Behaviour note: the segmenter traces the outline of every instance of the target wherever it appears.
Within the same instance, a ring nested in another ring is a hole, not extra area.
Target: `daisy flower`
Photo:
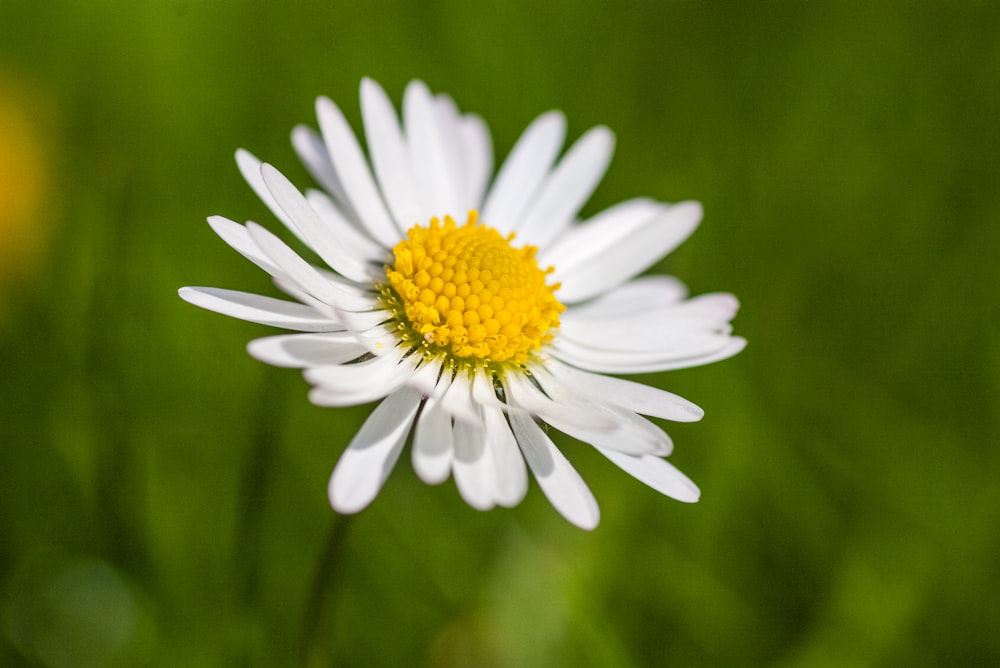
[[[235,159],[249,185],[296,238],[327,266],[312,264],[266,228],[213,215],[208,223],[227,244],[271,275],[278,288],[294,301],[211,287],[182,287],[180,296],[195,305],[230,316],[295,332],[253,340],[247,348],[254,358],[273,365],[303,369],[315,405],[338,407],[380,401],[339,459],[327,488],[333,509],[343,513],[359,512],[376,497],[408,440],[416,475],[431,485],[453,477],[461,498],[477,509],[516,505],[526,496],[529,469],[552,505],[571,523],[590,530],[599,523],[599,508],[590,490],[548,434],[546,425],[593,446],[616,466],[665,495],[690,503],[699,499],[699,488],[663,458],[673,450],[670,438],[644,415],[680,422],[700,420],[703,410],[675,394],[607,374],[647,373],[694,366],[727,358],[742,350],[746,341],[730,334],[738,303],[729,293],[688,298],[684,284],[668,276],[635,277],[683,242],[699,224],[703,212],[698,202],[663,203],[643,198],[625,201],[581,222],[577,216],[609,165],[615,138],[605,126],[591,129],[560,157],[567,125],[561,112],[544,113],[526,129],[494,177],[491,138],[481,117],[461,112],[449,96],[434,95],[418,80],[405,88],[401,119],[381,86],[366,78],[360,96],[368,158],[339,108],[326,97],[316,103],[320,132],[300,126],[291,135],[297,153],[323,190],[300,191],[276,169],[241,149]]]

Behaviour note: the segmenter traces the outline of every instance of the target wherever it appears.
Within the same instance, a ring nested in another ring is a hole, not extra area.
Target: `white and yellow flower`
[[[350,406],[381,400],[338,461],[329,484],[329,499],[337,512],[356,513],[374,500],[412,432],[412,463],[420,479],[435,485],[452,476],[463,499],[477,509],[517,505],[526,494],[529,468],[550,501],[570,522],[587,529],[597,526],[600,512],[591,491],[539,424],[543,422],[592,446],[630,475],[676,500],[696,502],[699,488],[663,458],[673,450],[669,436],[642,415],[677,421],[697,421],[703,410],[675,394],[605,374],[645,373],[699,365],[736,355],[746,342],[730,332],[738,301],[727,293],[688,298],[682,282],[667,276],[635,277],[687,239],[703,213],[697,202],[666,204],[647,199],[628,200],[581,222],[576,217],[605,172],[613,150],[613,133],[601,126],[588,131],[560,158],[566,123],[560,112],[545,113],[527,128],[494,178],[490,134],[479,116],[461,113],[449,97],[431,94],[421,81],[406,87],[401,122],[385,92],[372,80],[361,82],[361,105],[370,161],[337,106],[325,97],[316,102],[321,133],[299,126],[292,134],[296,151],[324,190],[298,191],[277,169],[240,150],[235,157],[245,178],[272,211],[328,268],[314,266],[263,226],[213,216],[208,222],[224,241],[267,272],[292,301],[216,288],[188,287],[179,292],[190,303],[234,317],[298,332],[251,341],[249,354],[269,364],[304,369],[312,403],[323,406]]]

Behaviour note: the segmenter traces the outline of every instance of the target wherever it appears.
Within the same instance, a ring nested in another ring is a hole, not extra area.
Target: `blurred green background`
[[[3,0],[0,12],[0,666],[648,666],[675,665],[864,666],[996,665],[1000,660],[1000,326],[994,293],[1000,281],[1000,5],[992,2],[843,3],[549,2],[92,2]],[[603,523],[591,534],[565,523],[534,486],[521,507],[482,514],[464,506],[451,483],[432,488],[418,482],[405,455],[373,506],[346,523],[328,509],[327,475],[369,408],[341,411],[312,408],[296,371],[269,369],[245,355],[246,341],[275,331],[195,309],[175,296],[181,285],[211,285],[275,294],[266,276],[219,241],[203,221],[210,213],[278,225],[241,180],[231,155],[240,146],[277,165],[301,187],[311,184],[288,144],[295,123],[314,124],[314,97],[331,95],[357,127],[360,77],[377,78],[396,101],[414,76],[486,117],[500,158],[535,115],[554,107],[568,113],[571,138],[602,122],[618,134],[616,159],[586,213],[636,195],[703,201],[707,218],[693,238],[657,268],[681,276],[695,292],[733,291],[744,305],[735,327],[751,344],[733,361],[645,378],[702,404],[708,415],[699,425],[668,425],[678,447],[671,460],[702,486],[702,501],[692,507],[659,497],[577,442],[561,441],[602,504]]]

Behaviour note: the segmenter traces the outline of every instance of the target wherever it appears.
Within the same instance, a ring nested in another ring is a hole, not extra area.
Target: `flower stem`
[[[337,515],[334,520],[316,564],[307,597],[302,626],[303,630],[301,646],[301,665],[307,668],[332,665],[329,655],[330,650],[323,630],[330,627],[329,621],[330,613],[324,614],[342,563],[342,555],[353,516]]]

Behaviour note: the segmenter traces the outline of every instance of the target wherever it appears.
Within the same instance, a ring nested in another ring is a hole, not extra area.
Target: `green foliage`
[[[0,287],[0,664],[14,666],[627,666],[694,665],[854,666],[989,665],[1000,660],[1000,609],[995,564],[1000,554],[1000,312],[990,294],[1000,282],[1000,86],[1000,12],[990,3],[536,3],[15,2],[0,7],[0,96],[10,102],[29,87],[50,165],[48,191],[35,221],[48,246],[32,271]],[[602,504],[602,525],[590,534],[566,524],[534,488],[520,508],[479,513],[464,505],[451,485],[424,487],[403,458],[374,505],[349,521],[328,509],[324,488],[331,468],[369,409],[323,410],[307,404],[305,384],[294,371],[267,369],[245,355],[244,343],[270,330],[195,309],[175,296],[181,285],[213,285],[268,293],[268,278],[222,244],[202,221],[210,214],[275,223],[239,177],[231,153],[241,145],[307,186],[287,139],[295,123],[315,124],[311,103],[321,93],[335,98],[358,128],[357,86],[362,76],[377,78],[398,102],[404,83],[417,76],[488,120],[499,160],[533,116],[555,106],[567,112],[573,137],[602,122],[618,134],[617,157],[587,212],[635,195],[703,201],[707,218],[693,238],[658,268],[684,278],[694,292],[733,291],[744,304],[735,329],[751,343],[734,361],[649,378],[706,408],[702,424],[668,426],[678,446],[673,460],[703,488],[699,505],[678,505],[643,487],[576,442],[562,441]]]

